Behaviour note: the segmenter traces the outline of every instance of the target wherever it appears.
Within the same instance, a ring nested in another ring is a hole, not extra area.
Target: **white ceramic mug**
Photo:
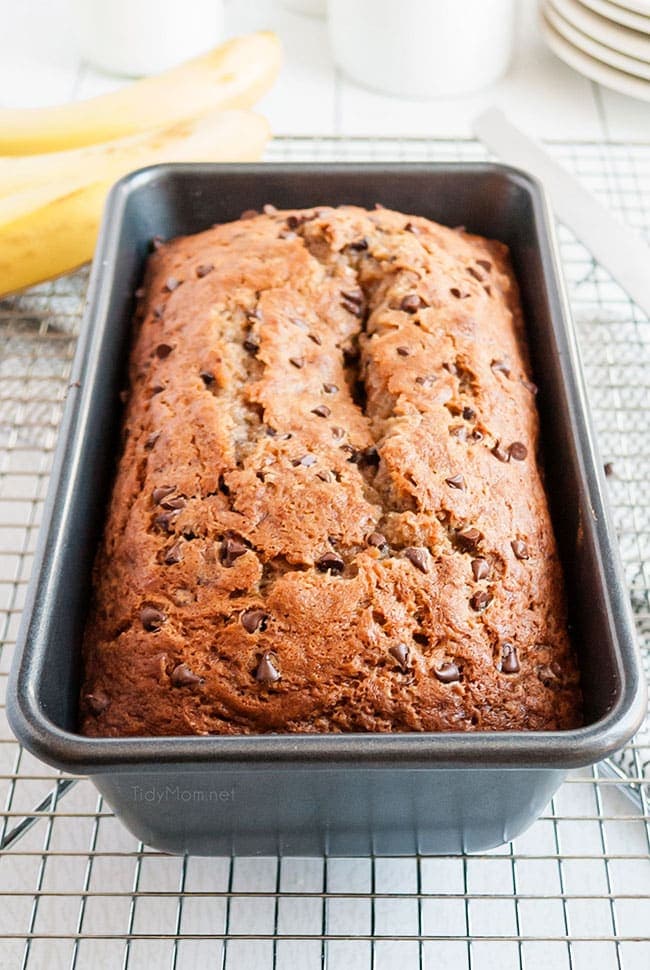
[[[485,87],[506,71],[511,57],[514,15],[514,0],[328,0],[328,19],[330,39],[337,64],[353,81],[382,92],[405,97],[432,97],[467,93]]]
[[[162,72],[217,45],[223,36],[224,16],[222,0],[70,0],[73,30],[77,39],[80,52],[85,59],[103,71],[120,75],[139,76]]]

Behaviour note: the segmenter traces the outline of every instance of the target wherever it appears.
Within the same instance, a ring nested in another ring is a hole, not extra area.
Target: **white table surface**
[[[505,78],[479,94],[461,98],[417,101],[386,97],[363,89],[342,76],[332,62],[324,21],[289,12],[278,0],[227,0],[227,35],[263,28],[276,30],[284,45],[285,65],[279,81],[259,106],[269,119],[274,134],[461,137],[470,135],[472,117],[489,104],[501,105],[513,121],[534,136],[576,140],[650,141],[650,105],[618,94],[588,80],[567,67],[546,48],[537,25],[537,0],[518,0],[517,39],[512,67]],[[0,104],[16,106],[42,105],[93,96],[121,85],[125,80],[99,73],[78,56],[70,28],[67,0],[0,0]]]

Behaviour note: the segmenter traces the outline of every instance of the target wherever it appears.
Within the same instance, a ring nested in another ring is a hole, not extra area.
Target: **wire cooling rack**
[[[19,748],[3,719],[0,725],[0,841],[0,970],[78,968],[137,970],[152,967],[219,967],[223,970],[492,970],[647,969],[650,965],[650,735],[644,731],[612,762],[572,773],[542,817],[525,835],[495,851],[460,856],[389,858],[173,858],[147,849],[126,832],[88,781],[64,778]],[[87,275],[84,271],[0,303],[0,685],[6,684],[85,294]],[[560,226],[561,248],[603,460],[608,463],[610,495],[639,635],[650,672],[650,323],[567,230]],[[650,145],[555,144],[548,149],[624,220],[650,238]],[[276,139],[268,154],[274,160],[469,160],[485,158],[483,148],[471,141],[324,139]]]

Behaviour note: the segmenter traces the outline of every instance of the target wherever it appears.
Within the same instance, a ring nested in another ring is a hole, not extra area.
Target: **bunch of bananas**
[[[159,162],[180,161],[230,162],[259,160],[270,133],[265,119],[247,109],[272,85],[280,66],[280,45],[272,33],[259,33],[231,40],[208,53],[163,74],[139,81],[110,94],[53,108],[39,109],[0,109],[0,297],[74,269],[92,257],[105,196],[112,183],[131,170]]]

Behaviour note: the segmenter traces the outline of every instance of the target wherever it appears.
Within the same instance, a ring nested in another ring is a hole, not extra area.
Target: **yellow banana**
[[[128,172],[150,164],[170,161],[225,160],[258,159],[269,136],[268,125],[262,117],[246,111],[232,110],[223,112],[217,111],[201,117],[180,122],[171,127],[86,148],[57,153],[19,158],[0,159],[0,227],[64,195],[68,195],[91,182],[114,181]]]
[[[75,269],[92,257],[102,210],[107,191],[117,176],[134,166],[126,164],[118,171],[111,171],[109,178],[104,171],[100,180],[70,189],[75,183],[69,178],[54,188],[40,185],[0,200],[0,298],[12,292]],[[259,158],[269,135],[268,125],[264,119],[250,112],[233,111],[214,116],[210,122],[196,122],[195,137],[180,138],[173,144],[166,144],[162,160],[224,161],[251,161]],[[148,158],[138,158],[138,164],[150,164],[161,160],[161,154],[152,153]]]
[[[0,155],[20,155],[58,151],[118,138],[150,129],[158,128],[217,109],[250,107],[270,87],[278,73],[281,59],[280,44],[273,33],[260,32],[231,40],[209,52],[162,74],[135,82],[112,93],[86,100],[50,108],[18,109],[0,108]]]

